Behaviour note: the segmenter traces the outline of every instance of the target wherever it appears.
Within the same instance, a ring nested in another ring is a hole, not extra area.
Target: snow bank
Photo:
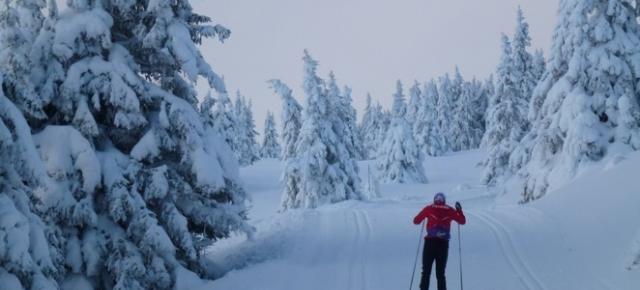
[[[529,232],[520,231],[519,239],[527,242],[527,251],[531,253],[543,253],[555,261],[552,267],[555,271],[544,271],[553,285],[559,289],[574,289],[579,286],[592,287],[585,282],[593,279],[577,280],[586,273],[598,273],[598,288],[621,289],[631,289],[630,285],[640,285],[640,277],[637,272],[639,257],[640,236],[636,222],[640,219],[640,212],[637,207],[640,202],[636,175],[640,167],[640,151],[624,156],[613,154],[604,160],[584,169],[578,176],[564,185],[550,192],[543,198],[526,206],[513,207],[504,204],[514,201],[513,196],[508,195],[498,198],[498,211],[504,212],[510,210],[509,216],[514,217],[523,209],[535,209],[549,219],[542,223],[536,224]],[[542,263],[538,263],[539,268],[550,267]],[[527,224],[533,221],[524,219]]]
[[[310,210],[291,210],[286,212],[279,214],[257,225],[257,232],[254,237],[248,239],[243,235],[237,235],[232,238],[218,242],[215,246],[209,249],[207,253],[208,260],[207,264],[208,276],[218,278],[223,276],[232,271],[243,269],[243,268],[277,258],[282,258],[295,242],[297,240],[295,235],[300,235],[304,221],[314,215],[314,212]]]

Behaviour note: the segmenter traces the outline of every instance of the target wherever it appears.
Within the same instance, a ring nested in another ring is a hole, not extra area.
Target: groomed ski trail
[[[504,224],[500,222],[485,211],[468,211],[467,215],[485,224],[493,234],[499,245],[501,251],[505,259],[514,271],[524,287],[529,290],[546,290],[548,289],[537,275],[533,271],[517,247],[509,230]]]
[[[514,237],[509,236],[505,225],[496,225],[490,210],[494,198],[477,184],[477,167],[464,167],[466,171],[460,171],[459,162],[450,160],[465,159],[465,164],[477,164],[480,155],[472,152],[443,159],[433,159],[433,166],[440,169],[430,174],[430,184],[381,185],[382,198],[370,201],[347,201],[310,210],[297,210],[291,218],[305,225],[294,234],[280,257],[230,272],[225,276],[209,284],[207,290],[243,289],[248,290],[319,290],[323,289],[348,290],[371,290],[406,289],[410,281],[412,265],[418,244],[415,233],[421,229],[412,223],[413,217],[426,205],[430,203],[436,191],[446,191],[449,205],[460,199],[468,216],[468,224],[462,227],[463,242],[465,285],[475,285],[476,289],[543,290],[548,289],[532,271],[530,266],[516,250]],[[277,213],[281,191],[273,180],[278,180],[277,171],[270,169],[278,163],[261,163],[247,169],[248,180],[254,180],[248,189],[264,206],[260,207],[255,220],[268,220],[274,215],[289,215],[289,212]],[[447,269],[448,285],[451,289],[459,289],[457,232],[453,229]],[[421,261],[422,249],[420,249],[415,276],[414,289],[418,289],[421,272]],[[498,280],[486,278],[494,275],[493,270],[503,274],[513,270],[514,275],[501,275]],[[431,286],[435,289],[435,273],[432,273]]]
[[[348,216],[352,223],[354,231],[353,235],[352,254],[348,272],[349,289],[355,290],[359,289],[364,290],[368,290],[368,282],[369,278],[367,274],[367,257],[369,246],[371,242],[371,237],[372,227],[368,215],[365,210],[355,209]]]

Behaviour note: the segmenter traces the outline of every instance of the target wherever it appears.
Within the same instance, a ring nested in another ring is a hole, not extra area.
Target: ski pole
[[[463,290],[463,277],[462,262],[462,258],[461,243],[460,224],[458,224],[458,231],[459,249],[459,264],[460,282],[461,290]]]
[[[411,279],[410,286],[409,290],[411,290],[414,280],[415,272],[419,254],[423,234],[425,226],[425,221],[423,221],[421,225],[421,230],[419,236],[419,241],[418,246],[416,252],[413,268]]]

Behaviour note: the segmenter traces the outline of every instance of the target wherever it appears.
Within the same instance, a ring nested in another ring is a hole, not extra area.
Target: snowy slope
[[[472,151],[426,160],[425,167],[430,183],[425,185],[382,185],[382,198],[368,202],[345,202],[312,210],[300,210],[278,213],[281,189],[279,184],[280,164],[273,160],[262,161],[241,171],[247,187],[253,195],[253,208],[250,214],[251,223],[258,229],[255,240],[247,242],[240,236],[218,243],[208,254],[227,265],[223,267],[212,265],[211,270],[224,276],[201,289],[405,289],[409,287],[413,260],[418,242],[419,227],[413,225],[410,220],[432,197],[435,191],[446,191],[450,203],[460,199],[467,214],[468,224],[462,227],[464,284],[470,289],[640,289],[640,272],[627,270],[640,219],[638,187],[631,177],[640,168],[640,154],[635,154],[613,166],[594,169],[540,201],[525,206],[504,202],[513,199],[488,193],[479,183],[480,169],[475,166],[484,156],[484,152]],[[459,289],[458,250],[458,235],[454,226],[447,271],[449,289]],[[368,163],[363,161],[360,165],[364,177]],[[420,274],[416,273],[415,290]],[[431,285],[435,289],[435,277]]]

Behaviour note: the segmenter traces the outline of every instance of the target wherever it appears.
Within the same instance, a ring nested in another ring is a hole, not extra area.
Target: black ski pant
[[[446,284],[445,271],[448,255],[449,241],[444,239],[434,238],[426,239],[423,252],[422,266],[422,276],[420,286],[420,290],[428,290],[429,286],[432,267],[434,260],[436,266],[437,290],[446,290]]]

